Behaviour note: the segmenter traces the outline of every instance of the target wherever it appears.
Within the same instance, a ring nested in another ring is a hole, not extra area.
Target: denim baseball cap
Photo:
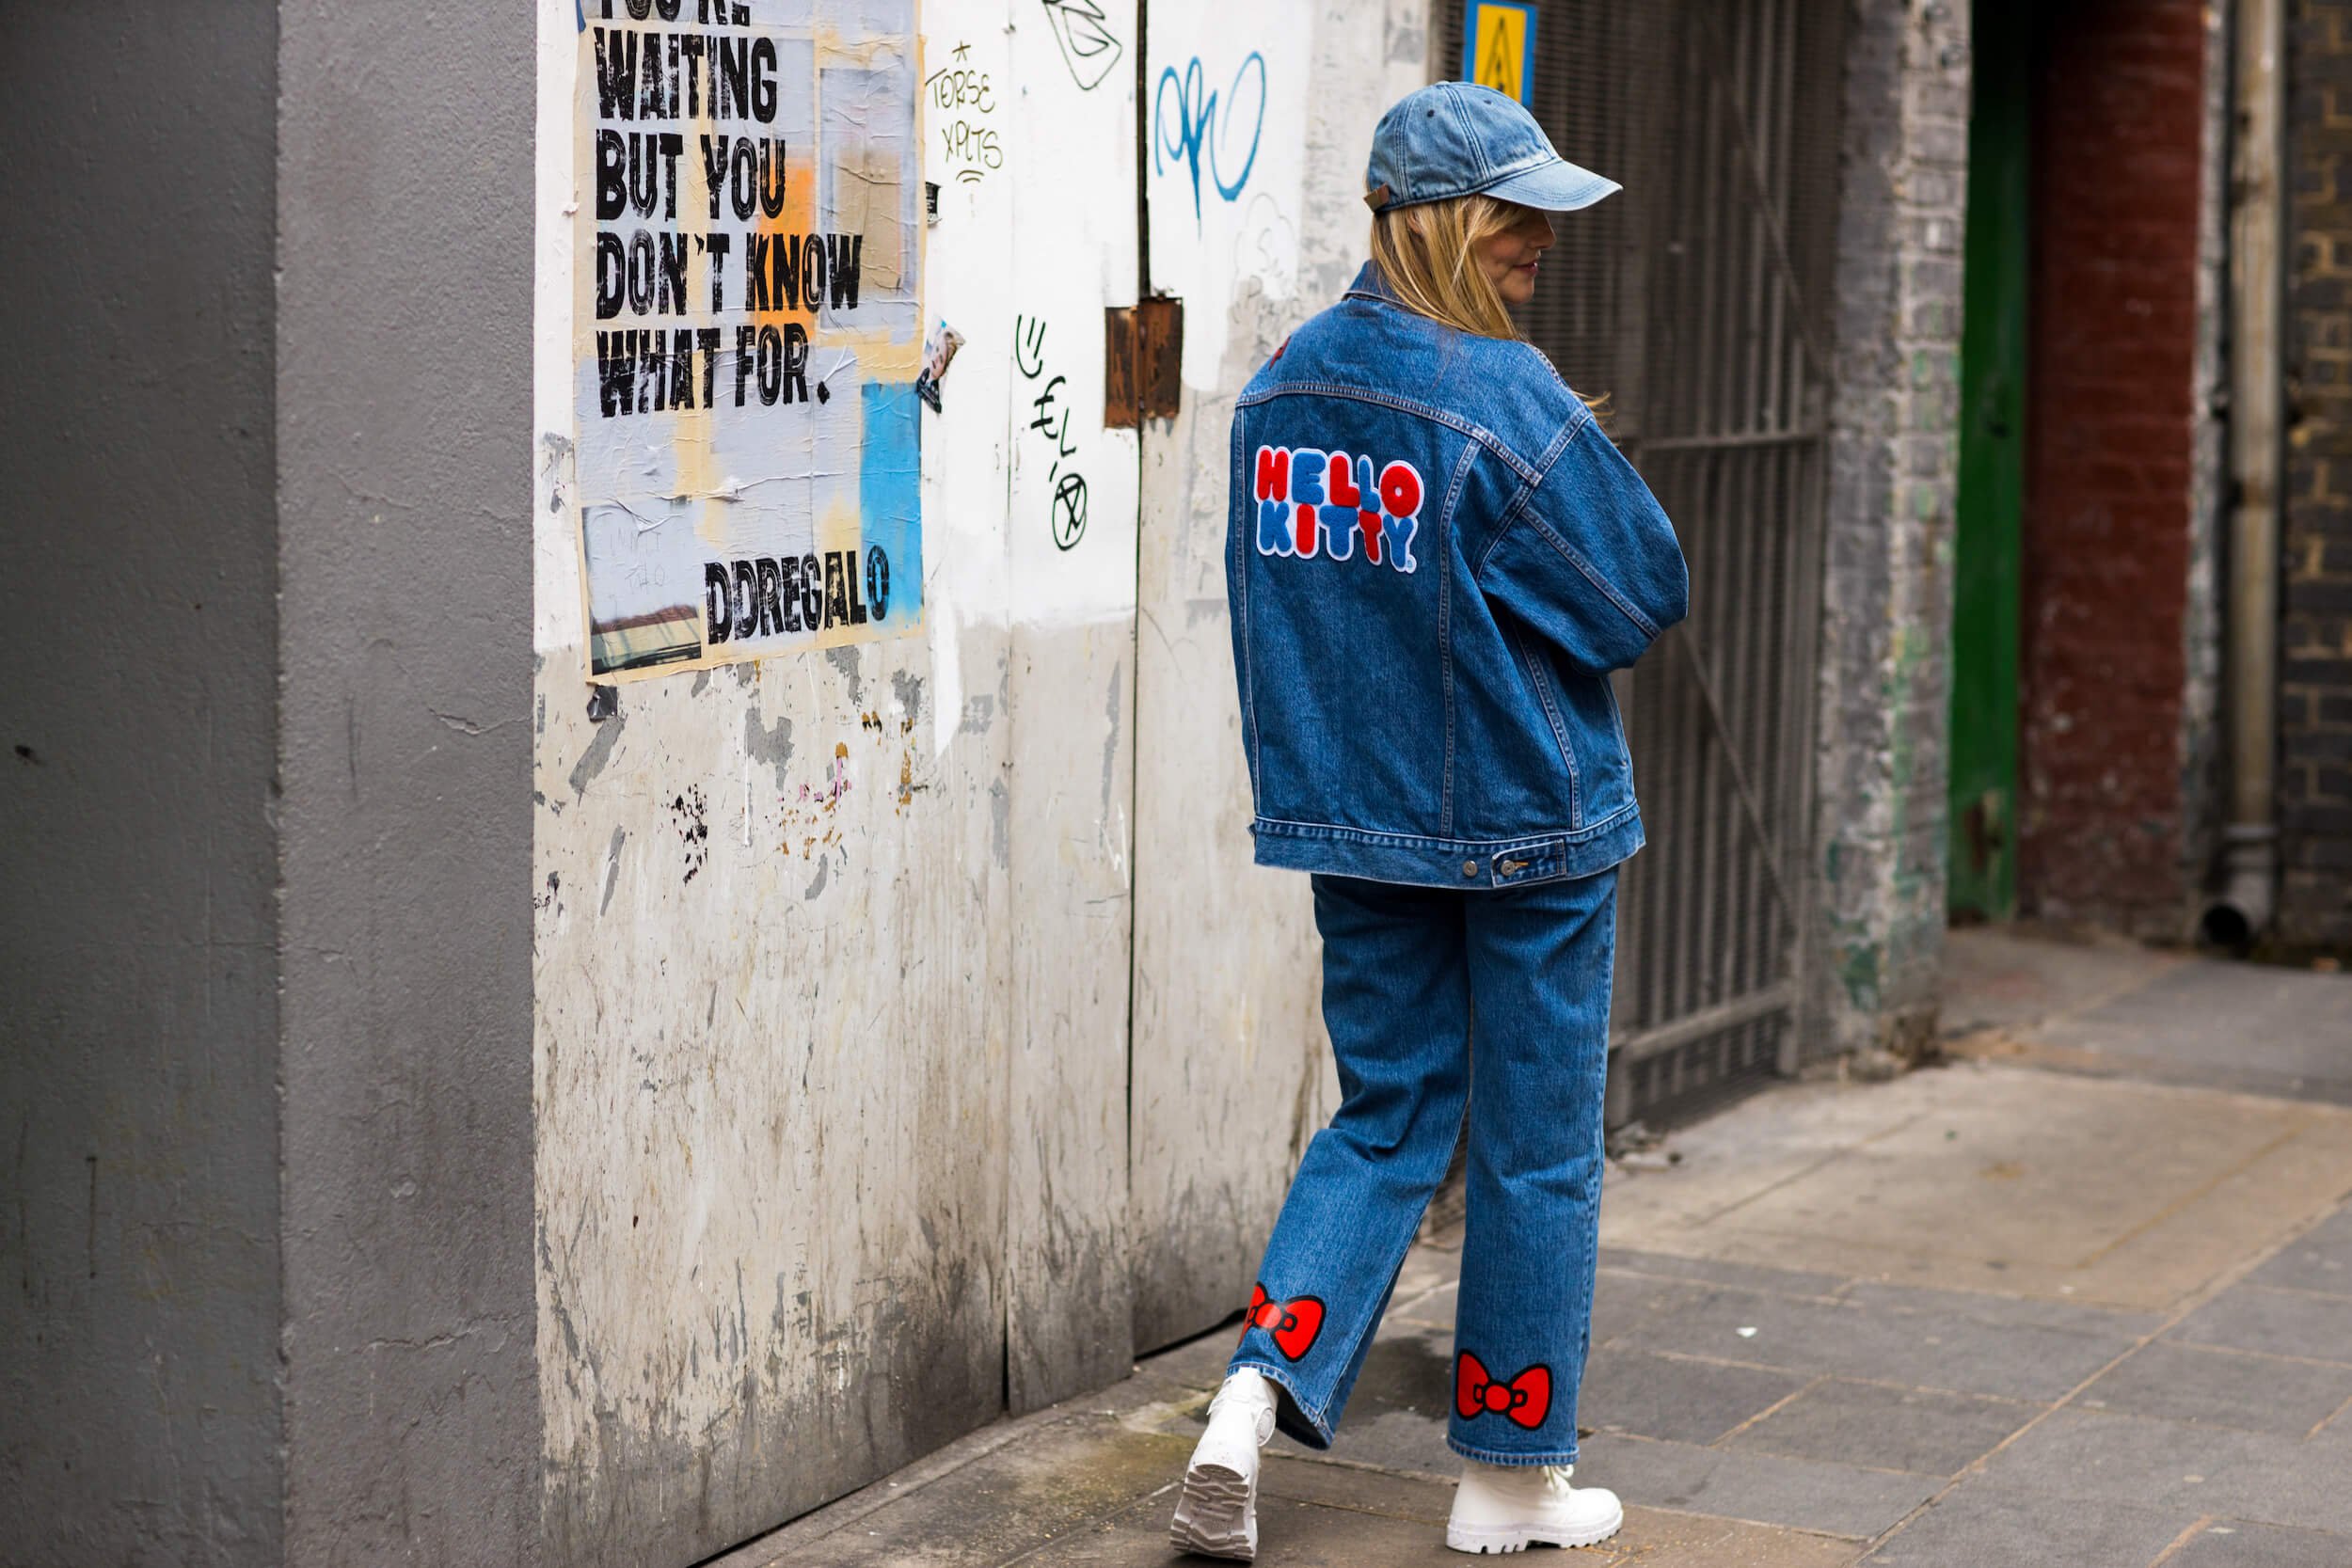
[[[1581,209],[1620,189],[1617,183],[1561,158],[1534,117],[1514,98],[1487,87],[1449,80],[1418,89],[1389,108],[1375,127],[1367,175],[1367,202],[1375,211],[1478,194],[1552,213]]]

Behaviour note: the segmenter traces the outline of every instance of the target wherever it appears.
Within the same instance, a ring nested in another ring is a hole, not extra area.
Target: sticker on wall
[[[574,404],[578,444],[577,515],[586,602],[590,677],[625,679],[909,633],[921,620],[918,379],[923,364],[917,292],[922,237],[914,0],[717,0],[669,8],[585,0],[576,110]]]
[[[1464,20],[1463,79],[1497,89],[1532,107],[1533,73],[1536,23],[1535,5],[1516,0],[1468,0]]]

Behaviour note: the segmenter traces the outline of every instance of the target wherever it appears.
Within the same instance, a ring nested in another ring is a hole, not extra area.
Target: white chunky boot
[[[1272,1387],[1259,1372],[1247,1369],[1230,1375],[1211,1402],[1208,1427],[1191,1457],[1171,1527],[1171,1540],[1179,1548],[1198,1554],[1243,1561],[1254,1560],[1257,1543],[1255,1499],[1261,1450],[1275,1428],[1275,1397]]]
[[[1619,1498],[1608,1489],[1571,1487],[1572,1466],[1502,1466],[1467,1460],[1447,1526],[1447,1546],[1467,1553],[1515,1553],[1536,1544],[1570,1548],[1596,1544],[1616,1535],[1624,1520]]]

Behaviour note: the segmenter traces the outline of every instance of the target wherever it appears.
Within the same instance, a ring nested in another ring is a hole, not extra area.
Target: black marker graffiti
[[[1088,512],[1088,483],[1073,463],[1065,472],[1064,467],[1079,451],[1069,433],[1073,409],[1059,398],[1068,377],[1054,374],[1032,402],[1034,416],[1027,428],[1043,433],[1053,444],[1055,460],[1047,479],[1054,488],[1049,505],[1049,521],[1056,546],[1066,551],[1075,546],[1085,532]],[[1015,318],[1015,361],[1025,379],[1034,381],[1045,373],[1044,345],[1046,323]]]
[[[1121,44],[1108,30],[1105,14],[1096,0],[1042,0],[1066,64],[1075,84],[1083,90],[1091,91],[1104,80],[1120,56]]]
[[[931,74],[924,83],[937,115],[944,161],[961,183],[975,184],[1003,165],[1002,150],[992,119],[996,105],[989,74],[966,65],[971,45],[961,42],[952,53],[956,63]]]
[[[1041,320],[1030,323],[1025,327],[1017,316],[1015,350],[1017,366],[1025,379],[1034,379],[1042,372],[1045,325]]]

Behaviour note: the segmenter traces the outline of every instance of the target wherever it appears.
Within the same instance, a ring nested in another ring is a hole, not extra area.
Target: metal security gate
[[[1565,155],[1620,181],[1625,190],[1592,210],[1567,216],[1524,328],[1580,391],[1608,394],[1603,424],[1650,483],[1676,524],[1691,564],[1692,613],[1633,673],[1626,711],[1649,846],[1629,867],[1622,890],[1611,1121],[1648,1115],[1795,1064],[1809,851],[1811,718],[1818,648],[1830,377],[1826,325],[1834,263],[1842,0],[1586,0],[1540,8],[1531,104]],[[1438,70],[1460,60],[1461,0],[1442,0]]]

